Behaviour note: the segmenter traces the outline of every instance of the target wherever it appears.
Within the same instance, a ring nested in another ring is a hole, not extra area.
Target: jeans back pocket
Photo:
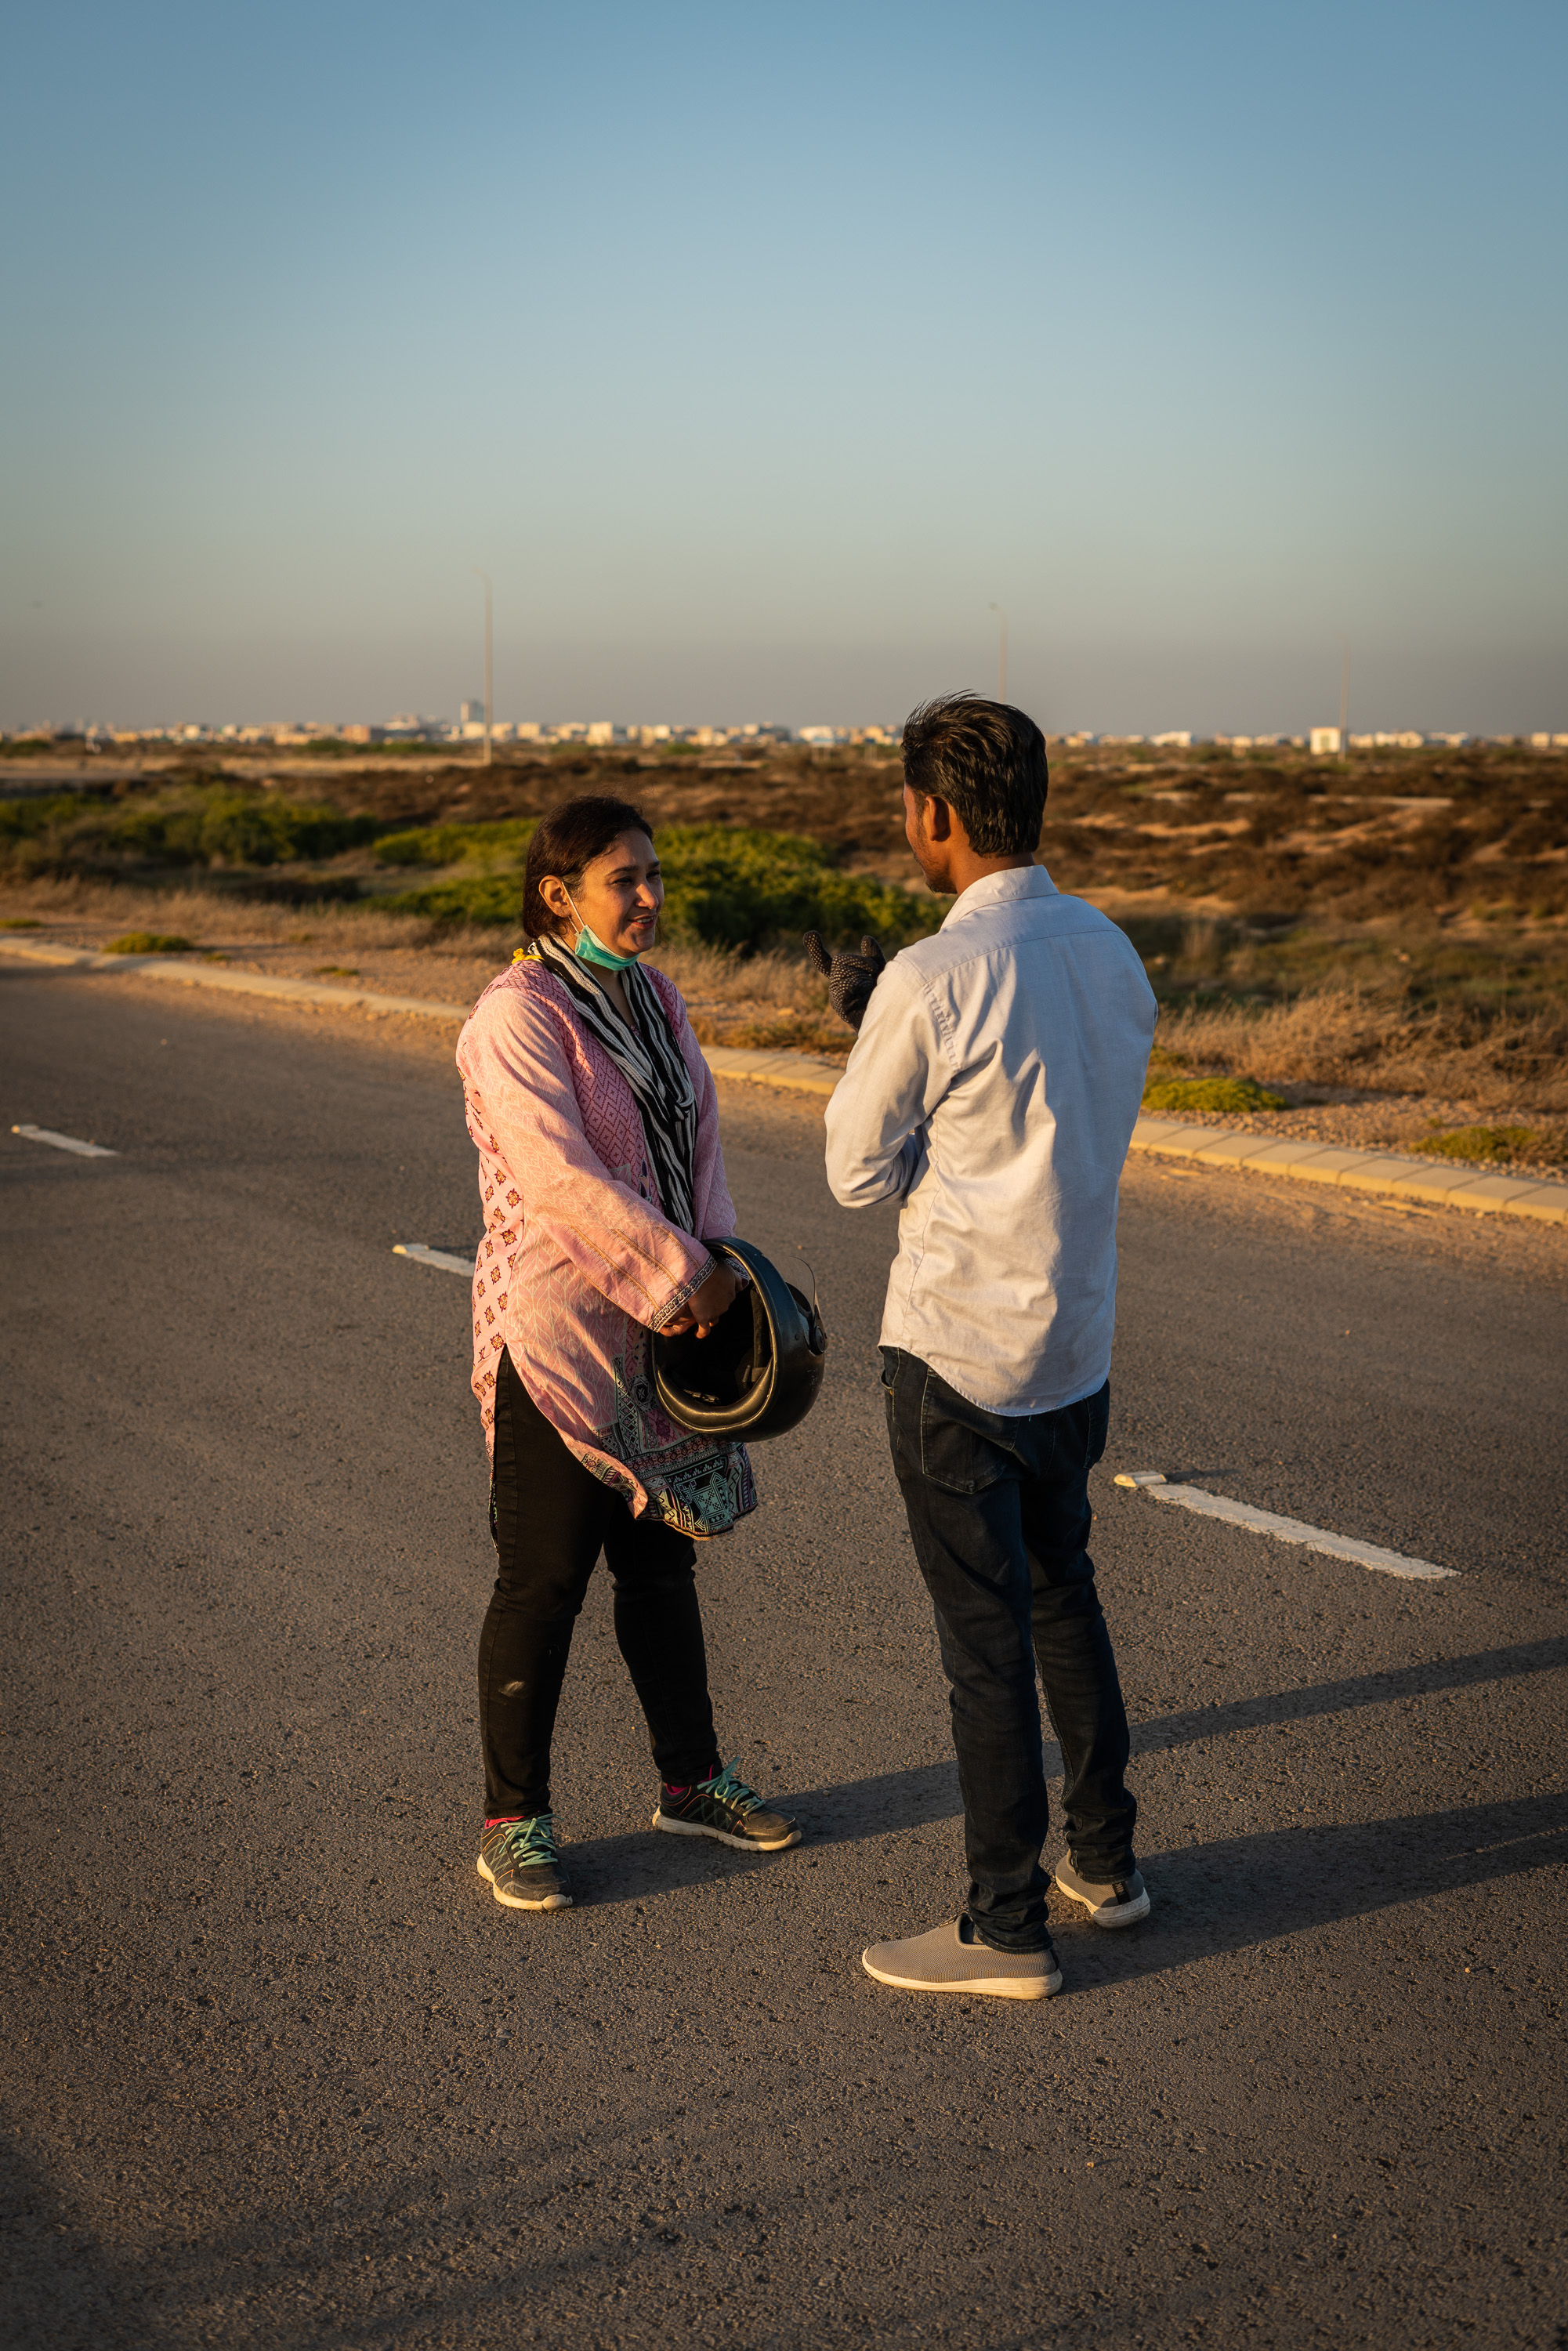
[[[1009,1451],[989,1434],[986,1425],[998,1417],[967,1402],[927,1367],[920,1396],[919,1458],[922,1473],[929,1482],[948,1492],[966,1496],[979,1493],[1016,1471],[1017,1467]]]

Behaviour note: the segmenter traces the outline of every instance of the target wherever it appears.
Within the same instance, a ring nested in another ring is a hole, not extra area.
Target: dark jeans
[[[1014,1418],[969,1404],[919,1358],[884,1346],[883,1376],[893,1456],[919,1565],[931,1595],[950,1696],[971,1882],[967,1907],[980,1941],[1001,1951],[1037,1951],[1048,1941],[1041,1855],[1049,1817],[1035,1665],[1064,1761],[1064,1835],[1075,1866],[1091,1880],[1108,1883],[1131,1872],[1135,1805],[1124,1784],[1129,1733],[1113,1657],[1086,1546],[1092,1521],[1086,1479],[1105,1448],[1110,1388],[1055,1412]]]
[[[665,1783],[685,1786],[718,1769],[701,1620],[693,1572],[696,1551],[691,1540],[646,1515],[634,1520],[622,1499],[583,1467],[538,1409],[503,1351],[497,1383],[492,1520],[499,1568],[479,1645],[478,1683],[487,1818],[550,1811],[550,1745],[573,1628],[601,1548],[614,1578],[613,1620],[616,1637],[648,1723],[653,1759]]]

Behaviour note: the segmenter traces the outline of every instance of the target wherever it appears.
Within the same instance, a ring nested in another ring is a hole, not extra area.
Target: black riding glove
[[[863,935],[858,953],[841,951],[830,956],[820,935],[815,931],[805,934],[803,941],[810,965],[828,980],[831,1006],[858,1032],[874,987],[885,966],[885,958],[876,939]]]

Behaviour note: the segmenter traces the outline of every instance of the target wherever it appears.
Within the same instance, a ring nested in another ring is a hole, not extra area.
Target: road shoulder
[[[1145,1114],[1137,1121],[1130,1148],[1134,1152],[1417,1205],[1568,1227],[1568,1182],[1490,1172],[1483,1166],[1301,1140],[1273,1139],[1252,1132]],[[218,968],[182,957],[103,955],[47,941],[0,939],[0,956],[120,979],[146,978],[170,985],[267,999],[304,1008],[356,1013],[374,1019],[462,1025],[469,1007],[323,982]],[[827,1100],[842,1074],[838,1064],[802,1052],[708,1046],[704,1052],[716,1077]]]

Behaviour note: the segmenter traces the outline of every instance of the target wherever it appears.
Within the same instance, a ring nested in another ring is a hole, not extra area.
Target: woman
[[[766,1852],[795,1844],[800,1834],[719,1761],[709,1698],[692,1540],[725,1532],[757,1502],[745,1447],[693,1436],[661,1413],[648,1362],[653,1332],[707,1332],[737,1294],[739,1277],[699,1236],[734,1230],[719,1144],[715,1086],[673,982],[638,961],[653,945],[664,892],[647,820],[627,802],[587,796],[556,809],[533,833],[525,867],[523,925],[531,945],[483,993],[456,1050],[486,1222],[474,1283],[475,1387],[492,1451],[491,1520],[499,1570],[481,1636],[478,1676],[486,1802],[478,1868],[506,1906],[554,1911],[571,1903],[550,1802],[550,1744],[573,1625],[601,1548],[613,1575],[615,1635],[644,1712],[662,1784],[653,1826]]]

